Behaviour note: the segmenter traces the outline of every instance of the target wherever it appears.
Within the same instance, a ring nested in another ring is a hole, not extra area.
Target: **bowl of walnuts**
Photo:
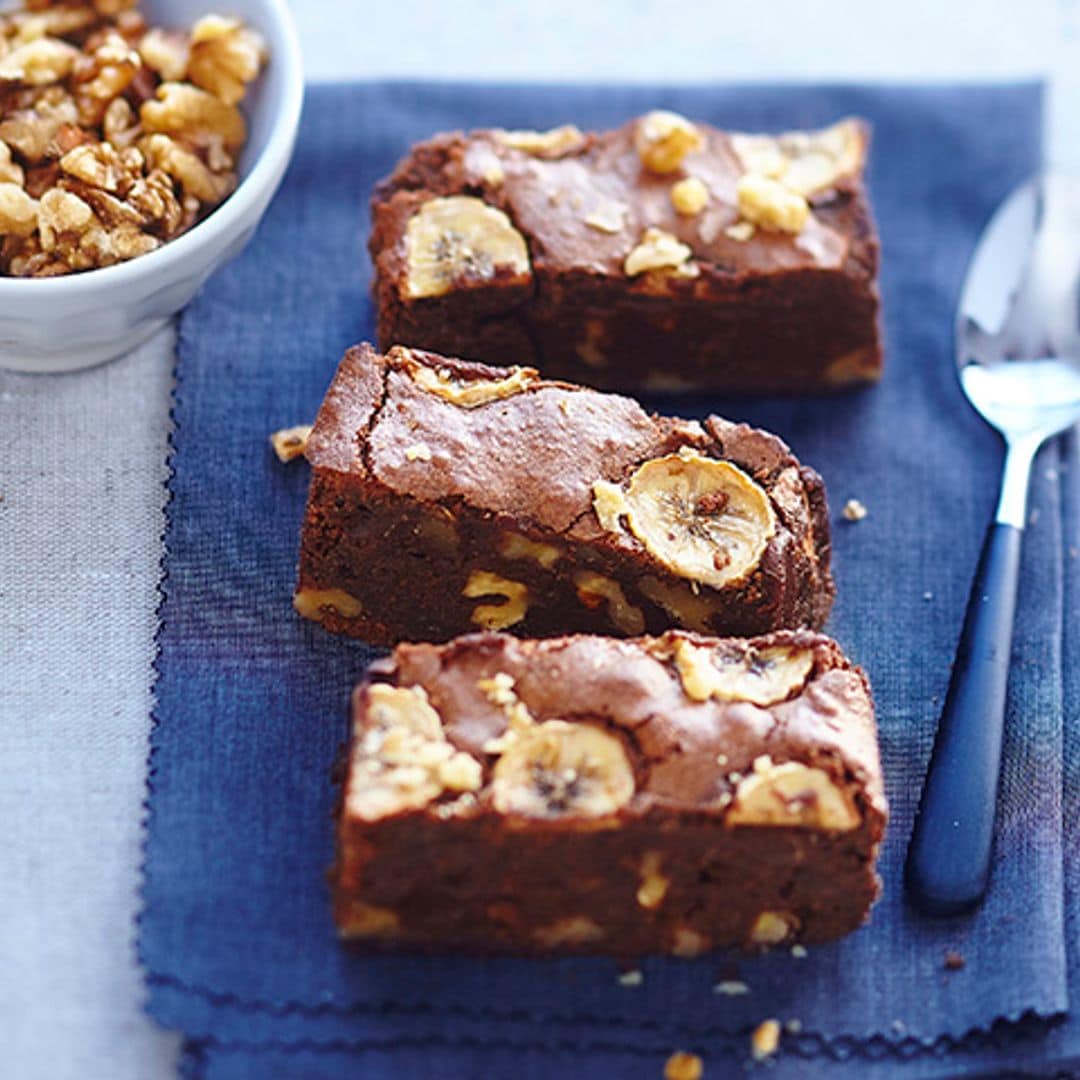
[[[286,0],[24,0],[20,7],[0,9],[0,367],[39,372],[72,370],[100,363],[135,348],[180,311],[216,269],[239,253],[252,236],[288,166],[299,122],[304,87],[299,47]]]

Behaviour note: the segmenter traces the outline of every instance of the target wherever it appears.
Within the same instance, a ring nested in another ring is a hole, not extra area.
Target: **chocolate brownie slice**
[[[302,537],[297,609],[328,627],[381,645],[410,640],[443,640],[474,629],[511,629],[522,636],[543,637],[578,631],[630,635],[657,633],[674,625],[705,632],[741,634],[824,623],[833,599],[828,515],[822,481],[771,434],[711,417],[703,423],[649,415],[633,400],[542,379],[531,369],[487,367],[397,347],[384,356],[365,344],[348,351],[327,394],[305,450],[313,471]]]
[[[371,244],[380,346],[402,344],[496,364],[509,355],[551,377],[574,379],[607,389],[709,389],[732,393],[794,394],[826,391],[879,378],[882,360],[878,318],[878,241],[862,175],[870,135],[864,122],[848,119],[824,130],[771,136],[731,133],[656,111],[609,132],[585,134],[570,126],[547,132],[487,130],[441,135],[416,146],[373,194]]]
[[[386,946],[528,952],[575,951],[693,955],[720,946],[754,947],[831,940],[860,926],[879,891],[874,865],[886,820],[871,694],[866,679],[830,639],[810,631],[782,631],[760,638],[719,640],[672,630],[659,638],[623,640],[585,636],[523,641],[504,634],[473,634],[442,645],[404,645],[375,666],[353,696],[353,732],[338,819],[336,864],[331,875],[336,921],[343,937]]]

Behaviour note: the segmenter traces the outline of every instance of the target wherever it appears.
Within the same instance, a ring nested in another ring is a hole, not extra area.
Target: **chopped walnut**
[[[810,206],[803,195],[789,188],[781,182],[761,174],[747,173],[738,180],[737,193],[739,212],[745,220],[763,229],[794,234],[801,232],[810,218]]]
[[[244,96],[247,84],[256,78],[264,61],[266,50],[264,42],[259,35],[244,26],[238,19],[209,15],[198,21],[192,29],[187,75],[190,80],[228,105],[236,105]]]
[[[346,938],[381,938],[394,936],[400,928],[401,920],[397,912],[389,908],[370,905],[354,900],[349,906],[347,919],[341,929],[342,936]]]
[[[407,810],[421,808],[447,792],[457,793],[476,791],[482,784],[482,770],[479,762],[466,752],[457,750],[446,738],[439,715],[430,703],[423,687],[396,687],[375,683],[366,689],[366,726],[358,727],[352,753],[355,773],[360,782],[347,790],[345,800],[348,813],[370,822]]]
[[[798,927],[798,920],[792,915],[786,912],[764,910],[757,917],[751,927],[749,938],[751,944],[761,946],[779,945],[789,940]]]
[[[503,708],[508,708],[516,704],[519,700],[514,689],[515,683],[514,677],[505,672],[497,672],[494,676],[477,680],[477,686],[485,695],[491,703]]]
[[[312,425],[300,425],[279,430],[270,435],[270,442],[279,461],[286,463],[303,456],[312,430]]]
[[[556,922],[539,928],[534,933],[534,940],[545,949],[552,949],[566,945],[580,945],[601,940],[605,935],[605,930],[593,920],[585,916],[568,916]]]
[[[578,149],[585,141],[582,133],[575,125],[564,125],[545,132],[529,130],[496,131],[496,137],[506,146],[534,155],[546,158],[558,158]]]
[[[5,142],[0,141],[0,183],[8,183],[13,184],[21,188],[25,181],[25,172],[18,163],[12,160],[10,149]]]
[[[497,672],[493,677],[478,679],[476,686],[485,696],[489,702],[502,710],[507,720],[506,729],[499,735],[485,741],[482,748],[485,753],[501,755],[519,741],[523,734],[535,726],[535,720],[525,703],[521,701],[516,692],[514,678],[505,672]]]
[[[181,200],[170,178],[160,170],[154,170],[137,182],[127,196],[128,205],[138,212],[149,230],[168,239],[188,229],[195,221],[199,207],[198,201],[191,203],[187,197]]]
[[[842,510],[842,515],[844,519],[850,522],[857,522],[863,520],[868,514],[867,508],[857,499],[848,499]]]
[[[51,0],[28,0],[26,12],[14,12],[0,17],[0,30],[9,25],[12,42],[21,42],[44,36],[62,37],[88,29],[99,17],[90,4],[58,5]]]
[[[49,87],[29,105],[5,112],[0,120],[0,139],[27,165],[34,165],[44,160],[48,154],[55,157],[56,140],[62,128],[76,123],[78,115],[74,100],[62,87]]]
[[[90,56],[81,58],[73,73],[73,82],[80,123],[86,127],[95,127],[101,124],[109,104],[128,89],[138,73],[142,63],[138,53],[131,48],[120,34],[109,33]]]
[[[562,554],[562,550],[556,546],[539,541],[535,541],[519,533],[511,532],[505,535],[499,545],[500,554],[509,559],[527,559],[531,560],[544,569],[550,569]]]
[[[670,173],[679,169],[687,155],[703,148],[704,141],[698,129],[686,118],[676,113],[657,109],[640,118],[636,124],[634,140],[642,165],[649,171],[660,174]]]
[[[235,107],[217,99],[214,95],[189,84],[177,83],[163,83],[157,90],[156,99],[144,102],[140,111],[143,127],[150,132],[162,132],[202,145],[209,136],[220,135],[228,148],[235,149],[242,145],[246,137],[246,127],[242,114]]]
[[[357,618],[362,612],[362,606],[355,597],[339,589],[320,589],[302,588],[294,596],[294,607],[301,616],[320,623],[328,611],[347,619]]]
[[[677,1051],[670,1056],[665,1064],[664,1071],[664,1080],[701,1080],[704,1069],[702,1059],[697,1055],[683,1051]]]
[[[28,237],[34,233],[38,225],[38,203],[24,191],[20,185],[4,181],[0,185],[0,235],[7,237]]]
[[[644,232],[638,244],[625,259],[624,271],[628,276],[633,277],[651,270],[663,270],[671,272],[677,276],[696,277],[699,269],[692,260],[693,253],[690,247],[682,243],[673,235],[655,227],[649,227]]]
[[[675,931],[672,939],[671,948],[672,955],[684,958],[691,958],[701,955],[709,949],[710,943],[701,933],[685,926],[679,926]]]
[[[43,249],[47,251],[52,250],[60,241],[60,237],[66,233],[80,233],[89,227],[94,219],[93,209],[75,195],[60,188],[55,188],[45,193],[39,204],[38,223]]]
[[[138,143],[150,170],[159,169],[174,180],[182,191],[207,204],[215,204],[221,201],[235,188],[236,176],[230,171],[215,173],[200,156],[165,134],[156,133],[147,136]]]
[[[606,602],[608,613],[613,623],[621,632],[631,635],[639,635],[645,631],[645,618],[641,609],[629,603],[620,584],[615,580],[588,570],[582,570],[575,573],[574,582],[577,595],[582,604],[591,610]]]
[[[522,583],[510,580],[487,570],[473,570],[461,592],[467,598],[498,597],[503,602],[478,604],[474,609],[471,618],[474,623],[488,630],[502,630],[521,621],[527,613],[529,597],[527,586]]]
[[[184,79],[187,73],[190,54],[190,44],[187,35],[153,27],[144,35],[137,48],[143,63],[155,71],[164,81],[178,82]]]
[[[41,37],[19,45],[0,60],[0,84],[15,83],[27,86],[43,86],[58,83],[71,73],[80,56],[79,50],[59,39],[48,37]]]
[[[61,158],[59,163],[61,171],[71,177],[93,187],[112,193],[129,191],[140,175],[144,161],[141,153],[133,148],[118,152],[110,143],[84,143],[71,150]]]
[[[755,226],[749,221],[739,221],[724,229],[724,232],[729,238],[738,242],[746,242],[754,237],[756,230]]]
[[[670,192],[671,201],[677,213],[686,216],[695,216],[703,210],[709,201],[709,191],[704,182],[698,177],[687,177],[673,185]]]
[[[781,1031],[781,1024],[775,1019],[768,1019],[759,1024],[751,1034],[751,1050],[754,1060],[762,1061],[775,1054],[779,1046]]]
[[[410,462],[415,461],[430,462],[432,459],[432,451],[426,444],[418,443],[405,448],[405,459]]]
[[[650,850],[643,857],[640,868],[640,884],[636,894],[637,903],[642,907],[648,909],[656,909],[661,905],[668,892],[671,880],[661,872],[662,860],[661,852]]]
[[[131,0],[25,0],[22,10],[0,14],[0,215],[4,223],[0,255],[0,274],[11,276],[51,276],[105,266],[146,253],[190,228],[236,188],[236,157],[246,138],[245,121],[236,106],[265,61],[265,48],[259,36],[231,17],[205,16],[189,32],[149,28]]]
[[[131,144],[139,133],[138,119],[130,103],[124,98],[120,97],[111,102],[105,111],[102,124],[103,133],[107,142],[117,148],[123,148]]]
[[[735,134],[731,135],[731,145],[746,171],[757,173],[782,181],[789,188],[811,198],[836,185],[842,178],[856,173],[862,168],[866,151],[865,137],[859,122],[847,118],[823,130],[789,132],[778,136]]]

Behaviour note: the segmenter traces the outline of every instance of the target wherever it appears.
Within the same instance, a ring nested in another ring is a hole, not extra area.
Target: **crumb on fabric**
[[[944,959],[944,966],[946,970],[953,971],[959,970],[965,967],[966,961],[963,955],[959,952],[955,950],[950,950],[946,952]]]
[[[664,1080],[699,1080],[703,1075],[703,1062],[699,1056],[685,1051],[677,1051],[670,1056],[664,1067]]]
[[[762,1061],[775,1054],[779,1046],[781,1031],[781,1025],[777,1019],[767,1019],[756,1027],[751,1035],[751,1047],[752,1055],[755,1061]]]
[[[283,464],[296,459],[303,455],[312,430],[312,425],[300,425],[294,427],[278,430],[269,437],[275,454]]]
[[[857,522],[862,520],[867,516],[868,512],[867,508],[857,499],[852,498],[847,501],[844,506],[842,511],[842,515],[844,519],[850,522]]]

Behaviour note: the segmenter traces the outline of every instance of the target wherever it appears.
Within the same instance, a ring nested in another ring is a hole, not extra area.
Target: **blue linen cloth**
[[[189,1035],[188,1069],[208,1076],[329,1075],[363,1049],[364,1075],[420,1075],[437,1053],[440,1075],[505,1075],[548,1075],[558,1052],[582,1075],[632,1075],[632,1061],[649,1070],[678,1044],[735,1061],[745,1057],[745,1034],[765,1015],[799,1021],[802,1030],[785,1038],[786,1061],[855,1059],[862,1070],[907,1062],[922,1071],[980,1052],[1038,1053],[1068,1030],[1048,1023],[1067,1008],[1062,829],[1063,693],[1075,712],[1078,687],[1062,659],[1064,572],[1076,570],[1062,539],[1066,471],[1059,446],[1046,448],[1037,464],[1024,560],[992,891],[977,914],[944,921],[922,920],[904,904],[900,878],[903,855],[984,525],[992,513],[1001,455],[996,438],[963,403],[952,364],[951,318],[966,261],[989,212],[1040,160],[1041,94],[1039,86],[923,87],[543,88],[376,84],[311,90],[294,164],[257,237],[244,255],[219,273],[185,313],[180,335],[140,949],[154,1018]],[[751,994],[733,998],[711,992],[728,959],[646,960],[642,987],[621,987],[612,961],[356,956],[337,947],[322,876],[332,854],[330,767],[345,736],[347,695],[372,652],[295,618],[289,605],[307,474],[303,464],[282,467],[268,450],[267,433],[312,418],[344,347],[373,334],[366,241],[368,193],[411,143],[436,131],[465,126],[546,127],[567,121],[603,128],[660,105],[727,127],[752,130],[812,126],[854,111],[875,124],[871,187],[882,235],[887,370],[880,387],[829,399],[758,402],[649,399],[648,405],[697,417],[713,411],[774,429],[825,476],[834,505],[838,602],[829,629],[870,674],[875,689],[892,823],[880,863],[886,891],[868,927],[801,960],[782,954],[738,963]],[[870,516],[853,526],[836,513],[849,496],[863,500]],[[964,954],[964,969],[944,970],[948,950]]]
[[[290,1049],[189,1043],[184,1057],[185,1075],[202,1080],[235,1080],[271,1076],[279,1080],[337,1080],[342,1076],[393,1076],[398,1080],[420,1080],[432,1075],[502,1078],[511,1075],[527,1080],[559,1076],[604,1080],[614,1076],[654,1080],[660,1073],[663,1054],[633,1054],[618,1046],[568,1050],[560,1045],[541,1050],[492,1042],[479,1054],[475,1046],[438,1044],[371,1046],[361,1049]],[[1009,1033],[991,1032],[969,1037],[959,1046],[941,1039],[924,1053],[911,1046],[905,1054],[870,1057],[869,1046],[844,1058],[812,1063],[787,1044],[768,1074],[777,1080],[820,1074],[870,1080],[989,1076],[1066,1078],[1080,1075],[1080,1017],[1075,1012],[1050,1028],[1035,1022],[1010,1026]],[[1066,830],[1066,937],[1069,987],[1080,989],[1080,845],[1076,841],[1076,823],[1080,818],[1080,621],[1074,617],[1064,622],[1063,679],[1066,705],[1064,739],[1065,781],[1063,820]],[[1065,612],[1080,611],[1080,440],[1074,432],[1062,449],[1064,529]],[[724,1057],[706,1057],[706,1077],[734,1074],[739,1054],[726,1047]]]

